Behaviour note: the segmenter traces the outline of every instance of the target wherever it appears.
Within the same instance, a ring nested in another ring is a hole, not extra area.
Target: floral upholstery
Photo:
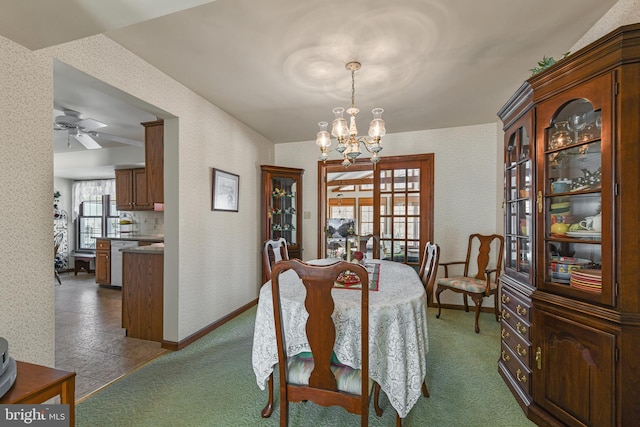
[[[335,374],[338,390],[353,394],[361,394],[361,370],[352,368],[345,365],[339,366],[332,364],[330,369]],[[304,385],[308,385],[309,378],[314,367],[314,363],[312,359],[296,357],[295,356],[288,359],[288,379],[290,383]],[[368,388],[370,394],[373,382],[370,378]]]
[[[467,292],[476,293],[484,293],[486,289],[486,280],[482,280],[471,277],[453,277],[449,278],[442,278],[438,280],[438,285],[440,285],[448,287],[462,290]],[[495,289],[497,284],[490,282],[491,289]]]

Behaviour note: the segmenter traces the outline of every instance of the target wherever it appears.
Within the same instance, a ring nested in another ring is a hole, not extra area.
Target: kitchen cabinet
[[[152,207],[154,203],[164,203],[164,120],[156,120],[156,121],[140,123],[145,127],[145,168],[148,192],[148,202]]]
[[[289,257],[302,259],[302,176],[305,170],[292,168],[265,165],[261,165],[262,177],[262,210],[261,214],[262,236],[263,243],[268,239],[276,240],[282,237],[286,239]],[[266,282],[266,273],[264,270],[262,283]]]
[[[637,350],[640,346],[640,283],[638,279],[640,260],[637,238],[640,212],[640,77],[640,24],[619,28],[529,79],[498,113],[505,126],[505,272],[501,277],[502,347],[498,370],[529,418],[540,425],[594,426],[635,425],[640,417],[640,366]]]
[[[163,338],[163,253],[137,253],[133,251],[123,250],[123,279],[122,302],[122,327],[126,329],[128,337],[161,342]]]
[[[111,262],[110,258],[111,254],[111,249],[110,240],[100,239],[96,239],[96,248],[95,271],[96,283],[102,285],[111,285]]]
[[[116,195],[116,201],[117,209],[125,211],[140,210],[153,210],[153,204],[149,201],[147,185],[147,178],[145,168],[136,168],[134,169],[115,169]]]

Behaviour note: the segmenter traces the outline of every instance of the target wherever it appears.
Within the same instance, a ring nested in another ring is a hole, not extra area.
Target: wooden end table
[[[20,361],[16,361],[17,367],[17,376],[14,384],[10,390],[0,399],[0,404],[41,404],[58,395],[60,396],[60,403],[69,405],[69,426],[75,426],[75,372],[69,372],[43,366]]]

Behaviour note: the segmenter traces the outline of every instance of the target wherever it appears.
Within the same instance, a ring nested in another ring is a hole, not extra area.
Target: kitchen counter
[[[136,241],[159,242],[164,242],[164,234],[156,234],[146,235],[134,233],[120,233],[115,236],[109,237],[94,237],[95,239],[108,240],[123,240]]]
[[[148,245],[146,246],[140,246],[121,249],[120,251],[124,253],[148,254],[164,254],[164,246],[152,246]]]

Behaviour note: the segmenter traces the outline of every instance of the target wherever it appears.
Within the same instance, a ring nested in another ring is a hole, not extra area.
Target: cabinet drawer
[[[110,241],[108,240],[97,240],[96,247],[97,250],[110,250]]]
[[[509,372],[521,389],[525,391],[531,397],[531,372],[519,359],[504,342],[502,342],[500,359]]]
[[[515,312],[511,311],[508,307],[503,307],[501,311],[503,321],[509,324],[516,332],[520,336],[529,342],[531,341],[530,334],[530,323],[519,316]]]
[[[507,323],[503,321],[501,327],[501,335],[503,340],[503,344],[505,344],[512,350],[525,366],[530,367],[531,365],[531,344],[527,341]]]
[[[518,295],[514,292],[504,287],[503,286],[500,299],[503,307],[507,307],[513,312],[517,314],[526,321],[530,323],[532,318],[531,313],[531,303],[523,299]]]

